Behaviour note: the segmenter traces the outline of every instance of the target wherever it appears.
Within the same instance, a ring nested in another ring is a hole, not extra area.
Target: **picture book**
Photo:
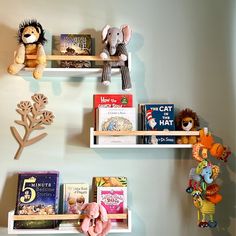
[[[97,201],[97,188],[100,187],[127,187],[127,177],[123,176],[102,176],[100,177],[93,177],[93,187],[94,197],[94,201]]]
[[[96,119],[97,117],[96,124],[97,125],[96,129],[100,131],[129,131],[136,130],[136,117],[135,108],[130,108],[126,107],[122,108],[109,108],[99,107],[96,112],[97,112]],[[123,145],[136,144],[136,136],[98,136],[96,140],[97,144],[104,145]]]
[[[67,183],[63,184],[63,213],[66,214],[79,214],[82,206],[84,203],[88,203],[89,201],[89,185],[86,183],[76,183],[72,184],[70,183]]]
[[[94,128],[96,128],[96,109],[101,107],[108,108],[114,108],[129,107],[133,107],[133,98],[132,94],[94,94],[93,99],[94,117]]]
[[[127,210],[127,187],[98,187],[97,190],[97,203],[101,204],[106,210],[108,214],[114,214],[125,213]],[[122,222],[122,220],[114,219],[113,222]]]
[[[91,35],[87,34],[61,34],[60,37],[60,51],[62,55],[71,55],[75,56],[80,55],[91,55],[92,47],[92,42]],[[91,67],[91,62],[89,61],[85,61],[81,60],[75,61],[67,60],[69,61],[61,61],[60,66],[60,67],[65,68],[87,68]]]
[[[161,131],[166,130],[173,131],[175,130],[174,113],[174,104],[142,104],[141,106],[142,118],[144,120],[138,123],[143,127],[144,130],[152,131],[150,130],[157,131]],[[175,142],[175,137],[173,136],[158,136],[152,135],[154,136],[145,136],[144,139],[144,143],[147,144],[174,144]]]
[[[47,172],[20,172],[18,175],[18,184],[16,205],[15,214],[18,215],[43,215],[41,214],[49,215],[58,213],[59,184],[58,182],[59,174],[57,171],[49,171]],[[56,227],[56,221],[43,220],[37,221],[29,221],[15,221],[14,227],[19,229],[23,229],[27,228],[31,229],[52,228]]]
[[[62,198],[63,204],[63,214],[80,214],[81,208],[84,203],[88,203],[89,201],[89,185],[86,183],[64,183],[63,186],[63,200]],[[62,220],[59,225],[59,229],[62,229],[70,227],[73,228],[78,228],[80,224],[80,221],[76,220]]]

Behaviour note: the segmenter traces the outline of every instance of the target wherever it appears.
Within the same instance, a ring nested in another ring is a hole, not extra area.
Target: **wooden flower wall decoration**
[[[45,107],[48,102],[48,99],[42,94],[35,94],[31,97],[33,101],[33,105],[30,101],[22,101],[16,106],[19,107],[15,110],[21,115],[21,120],[15,120],[15,123],[24,127],[24,135],[21,136],[17,129],[13,126],[10,127],[12,133],[14,137],[19,144],[19,147],[15,155],[14,159],[19,159],[20,156],[24,148],[25,147],[33,144],[38,141],[39,141],[44,138],[47,134],[45,132],[33,137],[34,138],[30,138],[31,133],[34,131],[41,130],[45,129],[45,125],[49,125],[52,124],[54,117],[53,113],[50,111],[45,110]]]

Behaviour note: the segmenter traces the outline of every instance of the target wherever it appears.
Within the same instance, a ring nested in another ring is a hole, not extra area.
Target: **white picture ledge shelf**
[[[43,73],[43,77],[96,77],[101,77],[102,75],[102,67],[81,68],[54,68],[46,67]],[[78,60],[99,61],[117,61],[119,60],[117,56],[115,57],[111,57],[111,58],[107,60],[103,60],[98,56],[72,56],[52,55],[48,55],[46,56],[47,60]],[[34,69],[35,68],[23,68],[17,75],[24,77],[32,77],[32,73]],[[116,75],[120,75],[120,69],[118,68],[112,68],[111,71],[111,75],[114,76]],[[131,70],[131,53],[128,53],[128,65],[130,72]],[[30,56],[31,60],[35,58],[35,56]]]
[[[43,77],[87,77],[101,77],[102,73],[102,68],[45,68],[43,73]],[[24,77],[33,77],[32,73],[34,68],[25,68],[21,70],[17,75]],[[120,69],[118,68],[113,68],[112,71],[112,75],[119,75],[120,73]],[[43,80],[43,79],[44,78],[40,79]]]
[[[66,227],[66,229],[62,228],[61,230],[58,226],[58,228],[50,229],[14,229],[14,221],[19,220],[46,220],[44,219],[51,220],[77,220],[84,217],[82,217],[77,214],[66,214],[46,215],[48,216],[42,215],[14,215],[14,211],[10,211],[8,214],[8,234],[28,234],[32,235],[37,234],[77,234],[79,233],[78,229],[71,227]],[[131,232],[132,223],[131,218],[131,212],[129,209],[127,214],[110,214],[107,216],[111,219],[124,219],[124,221],[122,222],[112,222],[112,228],[110,232],[111,233],[127,233]]]
[[[167,136],[199,136],[199,131],[94,131],[94,128],[90,128],[90,148],[101,148],[99,149],[106,148],[153,148],[192,148],[192,144],[158,144],[154,145],[146,144],[136,144],[128,145],[130,144],[124,145],[104,145],[94,144],[95,136],[146,136],[150,135]]]

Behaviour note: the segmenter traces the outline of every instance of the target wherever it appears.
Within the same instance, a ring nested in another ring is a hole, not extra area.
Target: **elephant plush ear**
[[[125,24],[127,25],[122,25],[120,28],[123,33],[124,39],[123,40],[125,44],[129,44],[128,43],[130,40],[132,33],[132,31],[130,27],[128,26],[130,25]]]
[[[107,34],[110,27],[110,25],[107,25],[103,28],[102,33],[102,41],[103,43],[107,43]]]

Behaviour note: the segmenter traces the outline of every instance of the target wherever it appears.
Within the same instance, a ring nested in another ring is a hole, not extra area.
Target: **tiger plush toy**
[[[46,57],[43,45],[47,41],[44,36],[45,32],[40,23],[35,20],[26,20],[19,25],[18,36],[18,40],[19,46],[15,54],[14,59],[14,63],[8,67],[8,72],[14,75],[18,73],[22,69],[25,67],[34,68],[33,72],[33,76],[35,79],[39,79],[42,77],[44,68],[46,67]],[[27,55],[36,55],[36,59],[27,59]]]

